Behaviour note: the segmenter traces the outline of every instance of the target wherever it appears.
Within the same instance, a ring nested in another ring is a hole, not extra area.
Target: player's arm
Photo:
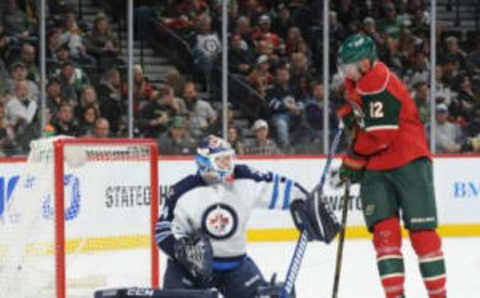
[[[291,210],[294,222],[296,226],[299,230],[308,230],[309,240],[319,240],[329,243],[334,237],[339,230],[340,226],[335,216],[328,206],[322,200],[313,198],[300,183],[281,175],[270,172],[261,173],[263,172],[253,170],[246,166],[242,165],[236,167],[236,177],[250,177],[257,183],[253,195],[255,199],[254,207],[266,209]]]
[[[213,250],[210,241],[206,235],[200,231],[195,231],[183,204],[173,203],[172,198],[166,200],[162,214],[157,223],[156,230],[156,240],[159,246],[170,258],[175,260],[182,265],[185,270],[200,284],[207,284],[212,276]],[[190,199],[184,197],[183,199]]]

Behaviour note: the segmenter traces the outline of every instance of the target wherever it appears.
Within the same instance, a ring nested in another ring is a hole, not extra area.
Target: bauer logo
[[[12,197],[12,195],[18,183],[20,176],[17,175],[9,177],[5,176],[1,176],[0,179],[0,218],[2,217],[9,202]]]
[[[480,195],[480,184],[479,182],[467,181],[458,181],[453,184],[453,195],[455,199],[478,199]]]

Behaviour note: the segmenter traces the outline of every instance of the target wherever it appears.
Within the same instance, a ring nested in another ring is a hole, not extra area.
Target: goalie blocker
[[[207,290],[194,290],[172,289],[168,290],[148,288],[131,287],[129,288],[103,289],[95,291],[94,298],[168,298],[219,298],[217,291]]]

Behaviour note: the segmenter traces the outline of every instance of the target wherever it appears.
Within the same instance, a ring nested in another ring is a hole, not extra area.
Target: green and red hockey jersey
[[[347,79],[345,83],[348,99],[357,118],[357,122],[361,128],[357,132],[354,148],[355,153],[370,157],[366,169],[375,170],[384,170],[397,168],[419,157],[426,157],[431,158],[426,138],[425,130],[420,120],[416,105],[404,83],[381,62],[376,62],[370,71],[363,76],[357,83]]]

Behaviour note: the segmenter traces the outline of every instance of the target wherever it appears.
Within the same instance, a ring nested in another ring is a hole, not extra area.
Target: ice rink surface
[[[106,252],[99,255],[88,255],[76,256],[75,260],[71,260],[70,267],[75,270],[77,274],[81,271],[91,271],[93,267],[96,273],[109,275],[105,283],[106,287],[145,286],[149,276],[145,269],[148,268],[148,250],[130,250],[119,252]],[[373,247],[369,240],[354,240],[346,239],[345,246],[343,264],[340,286],[339,298],[380,298],[384,297],[378,278]],[[447,238],[443,241],[448,277],[447,285],[449,298],[479,298],[478,286],[480,274],[480,238]],[[331,297],[336,249],[336,242],[329,246],[319,243],[309,243],[296,285],[298,298],[324,298]],[[271,242],[267,243],[249,243],[249,253],[262,270],[268,280],[273,272],[277,272],[279,277],[283,280],[295,243],[293,242]],[[416,256],[410,245],[408,239],[404,239],[403,248],[406,271],[406,298],[420,298],[427,297],[420,275]],[[162,259],[162,265],[166,263]]]

